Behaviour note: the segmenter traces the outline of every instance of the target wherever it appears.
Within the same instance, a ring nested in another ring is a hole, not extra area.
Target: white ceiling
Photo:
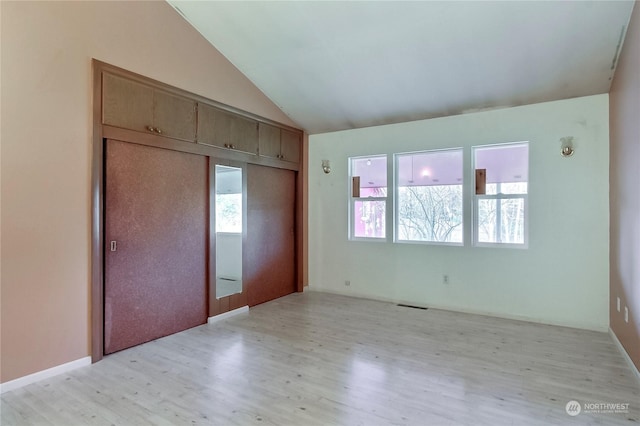
[[[486,109],[527,104],[608,92],[618,46],[632,11],[633,1],[511,1],[505,2],[471,1],[380,2],[277,1],[249,2],[185,1],[168,0],[189,22],[292,119],[311,134],[450,115]]]

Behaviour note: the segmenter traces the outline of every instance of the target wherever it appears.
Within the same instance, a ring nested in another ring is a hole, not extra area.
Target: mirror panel
[[[216,298],[221,298],[242,292],[242,247],[244,223],[243,218],[242,168],[216,165],[215,170],[216,254]]]

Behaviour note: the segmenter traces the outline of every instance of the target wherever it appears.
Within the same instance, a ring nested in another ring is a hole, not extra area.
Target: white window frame
[[[460,151],[463,156],[462,168],[461,172],[464,174],[464,147],[453,147],[451,148],[433,149],[409,152],[397,153],[393,153],[393,174],[394,178],[393,183],[394,205],[393,227],[394,233],[393,242],[401,244],[435,245],[452,246],[456,246],[460,247],[465,245],[465,200],[464,202],[465,186],[464,177],[460,184],[462,192],[462,199],[461,208],[462,220],[461,224],[462,242],[430,241],[408,240],[399,240],[400,217],[399,212],[399,174],[400,170],[399,165],[399,157],[409,155],[424,154],[448,151]]]
[[[476,149],[506,147],[520,145],[526,145],[529,158],[529,141],[521,141],[519,142],[494,144],[474,146],[471,148],[472,162],[472,173],[473,183],[470,189],[472,193],[473,201],[472,214],[473,246],[478,247],[491,247],[527,249],[529,242],[529,214],[528,197],[530,189],[529,175],[527,178],[527,194],[506,194],[500,193],[500,187],[501,183],[498,183],[497,194],[491,194],[479,195],[475,193],[475,173],[476,167],[475,162],[476,154]],[[524,217],[523,243],[483,242],[479,242],[479,200],[496,200],[496,237],[500,238],[501,214],[501,201],[509,199],[523,199]]]
[[[380,242],[387,242],[389,238],[389,199],[391,198],[389,180],[389,154],[374,154],[376,155],[371,155],[348,157],[348,169],[349,173],[348,186],[348,193],[349,205],[348,212],[349,218],[348,225],[348,240],[353,241]],[[353,197],[352,194],[353,171],[352,166],[353,160],[368,159],[374,158],[377,157],[384,157],[387,163],[386,182],[387,193],[386,197]],[[355,236],[355,219],[354,215],[355,209],[355,203],[358,201],[383,201],[385,204],[384,226],[385,232],[385,237],[359,237]]]

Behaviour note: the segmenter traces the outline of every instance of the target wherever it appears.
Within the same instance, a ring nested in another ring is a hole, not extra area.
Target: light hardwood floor
[[[1,425],[302,425],[517,425],[578,424],[629,425],[640,420],[640,385],[608,334],[436,310],[418,310],[385,303],[320,293],[311,292],[289,296],[250,309],[248,313],[211,325],[205,325],[105,357],[101,362],[1,395]],[[583,413],[571,418],[564,409],[570,399],[585,403],[630,403],[628,414]]]

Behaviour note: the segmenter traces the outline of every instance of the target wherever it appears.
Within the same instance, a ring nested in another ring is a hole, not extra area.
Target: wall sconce
[[[568,157],[573,155],[574,153],[573,143],[574,137],[572,136],[566,136],[568,137],[564,137],[560,138],[561,146],[561,155],[564,157]]]
[[[329,174],[331,170],[330,163],[330,161],[328,160],[322,160],[322,169],[325,174]]]

